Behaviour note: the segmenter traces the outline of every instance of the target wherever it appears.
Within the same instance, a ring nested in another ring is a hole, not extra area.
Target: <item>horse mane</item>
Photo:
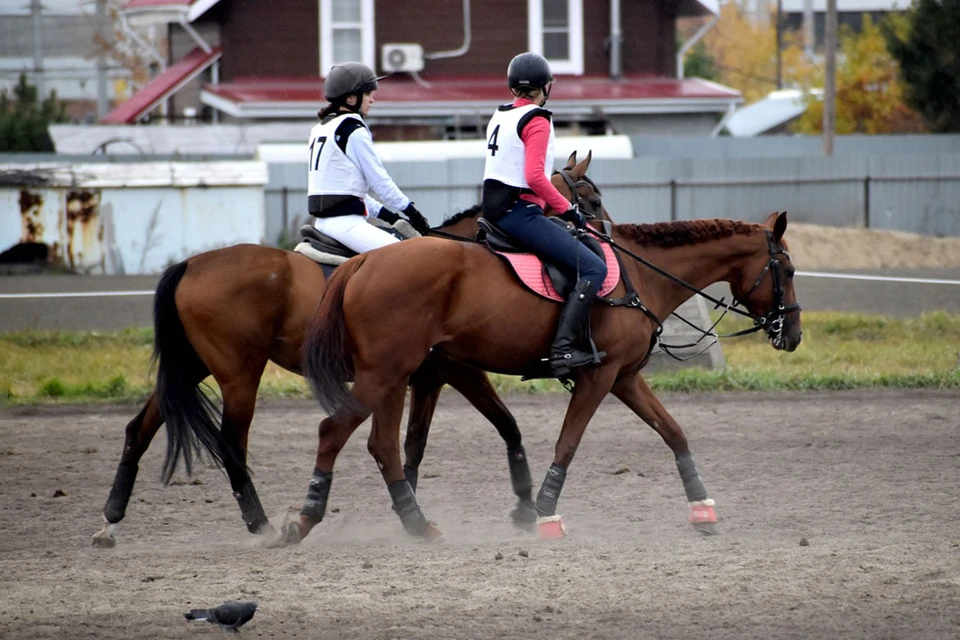
[[[467,209],[454,214],[444,219],[444,220],[437,229],[442,229],[446,227],[451,226],[467,218],[473,218],[477,217],[481,210],[481,204],[477,204]]]
[[[649,245],[669,248],[700,243],[712,240],[724,238],[734,235],[750,235],[758,229],[756,224],[726,219],[705,219],[655,223],[649,224],[619,224],[614,226],[618,232],[642,245]]]

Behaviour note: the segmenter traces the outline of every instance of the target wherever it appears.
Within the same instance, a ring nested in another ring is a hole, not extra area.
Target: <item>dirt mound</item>
[[[960,238],[937,238],[904,232],[830,227],[790,222],[786,236],[794,263],[800,270],[829,269],[920,268],[960,268]]]

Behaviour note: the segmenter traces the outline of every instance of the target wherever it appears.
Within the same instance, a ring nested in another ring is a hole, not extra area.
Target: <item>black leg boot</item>
[[[559,378],[568,376],[574,368],[587,365],[599,364],[601,360],[606,354],[602,352],[585,351],[578,348],[578,343],[587,342],[581,338],[589,318],[590,309],[596,297],[596,292],[591,280],[580,279],[567,300],[559,318],[557,333],[551,348],[550,363],[553,375]]]

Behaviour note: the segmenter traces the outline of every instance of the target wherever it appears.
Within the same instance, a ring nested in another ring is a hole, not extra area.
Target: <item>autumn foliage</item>
[[[922,119],[904,103],[904,88],[898,63],[889,53],[882,30],[865,15],[861,32],[857,33],[848,28],[842,28],[837,61],[836,132],[840,134],[859,133],[873,134],[924,130]],[[777,89],[777,53],[775,11],[771,6],[771,21],[757,21],[748,16],[737,2],[730,0],[722,5],[717,23],[704,37],[706,53],[713,61],[720,82],[741,92],[747,105],[761,99]],[[784,88],[802,89],[809,109],[792,125],[796,133],[819,134],[822,130],[822,114],[823,60],[822,51],[811,61],[803,53],[802,32],[787,31],[782,35],[781,64],[781,83]],[[903,20],[900,16],[892,15],[888,21]]]
[[[841,45],[838,55],[836,85],[836,134],[877,134],[923,130],[922,119],[904,104],[904,89],[898,64],[888,51],[885,39],[878,25],[865,14],[861,31],[858,35],[848,28],[841,29]],[[794,124],[794,132],[816,134],[822,132],[823,101],[812,93],[807,96],[808,109]],[[822,70],[818,70],[814,85],[806,86],[822,87]]]

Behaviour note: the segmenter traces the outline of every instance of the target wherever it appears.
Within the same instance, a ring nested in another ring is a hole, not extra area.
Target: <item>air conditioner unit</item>
[[[419,72],[424,68],[423,56],[423,49],[420,44],[410,43],[391,43],[382,45],[382,54],[381,67],[384,72]]]

